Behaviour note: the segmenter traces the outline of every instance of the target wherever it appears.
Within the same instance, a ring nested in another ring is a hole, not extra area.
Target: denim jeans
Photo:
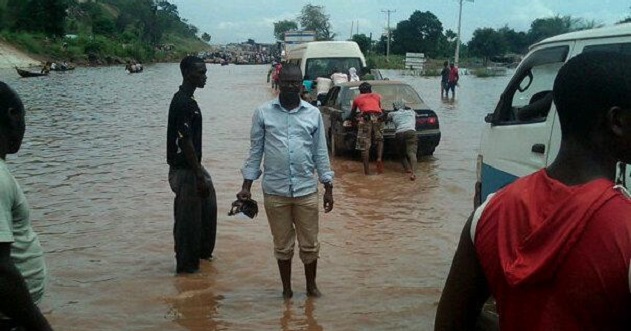
[[[175,194],[174,205],[174,216],[175,220],[173,232],[174,236],[177,272],[192,272],[199,269],[199,260],[212,257],[216,236],[217,210],[216,193],[209,173],[203,168],[204,175],[210,189],[210,194],[206,197],[200,197],[197,193],[197,184],[194,172],[190,169],[171,168],[169,172],[169,182],[172,190]]]

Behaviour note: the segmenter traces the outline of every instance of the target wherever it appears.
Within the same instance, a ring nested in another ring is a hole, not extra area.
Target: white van
[[[476,193],[473,205],[477,206],[489,195],[518,178],[529,174],[549,165],[555,158],[560,148],[561,132],[558,118],[551,94],[554,80],[560,67],[570,58],[583,52],[596,51],[607,51],[631,54],[631,22],[614,26],[570,33],[549,38],[531,46],[529,52],[516,69],[515,73],[502,94],[494,111],[485,117],[486,124],[482,130],[481,144],[477,162],[477,172]],[[625,165],[620,164],[618,182],[631,184]]]
[[[288,50],[286,56],[286,62],[298,65],[301,69],[303,74],[304,80],[314,80],[318,77],[330,77],[333,69],[337,69],[338,72],[347,73],[350,68],[354,67],[359,74],[366,65],[365,58],[358,45],[352,41],[315,41],[297,45]]]

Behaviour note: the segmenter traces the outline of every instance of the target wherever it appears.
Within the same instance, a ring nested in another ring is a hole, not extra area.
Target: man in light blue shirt
[[[395,111],[388,113],[387,118],[388,120],[393,122],[395,126],[395,139],[397,143],[397,150],[405,170],[409,175],[410,180],[415,180],[416,176],[417,160],[416,156],[418,144],[418,140],[416,130],[416,115],[415,111],[405,106],[404,102],[395,102],[394,107]]]
[[[263,174],[262,184],[266,214],[274,240],[274,252],[278,263],[283,289],[283,297],[287,299],[292,297],[291,280],[291,261],[294,251],[295,239],[298,239],[301,259],[305,266],[307,296],[317,297],[321,295],[315,281],[319,254],[318,229],[319,216],[316,172],[325,189],[323,203],[325,214],[333,209],[332,183],[334,174],[331,170],[326,143],[323,121],[319,110],[301,99],[302,75],[300,68],[294,65],[286,64],[279,75],[279,97],[255,110],[252,120],[250,152],[241,171],[244,179],[242,189],[237,195],[238,200],[251,199],[251,184]],[[263,162],[263,171],[259,168]]]

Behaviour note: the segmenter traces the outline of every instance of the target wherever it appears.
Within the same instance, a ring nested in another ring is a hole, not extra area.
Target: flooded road
[[[430,330],[441,291],[462,226],[471,210],[477,150],[484,115],[492,111],[508,77],[480,78],[462,75],[455,102],[440,100],[439,78],[422,78],[385,71],[384,76],[409,82],[440,117],[442,139],[433,157],[420,160],[417,181],[408,181],[399,163],[388,159],[384,175],[364,177],[359,160],[333,157],[335,209],[321,216],[320,232],[321,250],[318,279],[323,298],[306,299],[303,269],[299,259],[294,258],[293,275],[294,298],[286,304],[281,297],[281,287],[265,213],[252,220],[226,216],[242,181],[240,168],[248,150],[251,113],[256,106],[274,96],[264,81],[269,66],[208,65],[208,85],[194,94],[204,114],[203,163],[214,178],[219,210],[217,243],[214,262],[203,262],[197,275],[174,277],[172,218],[173,195],[168,186],[165,144],[168,105],[181,80],[177,64],[148,65],[143,74],[126,74],[122,68],[79,68],[73,72],[52,72],[49,77],[21,79],[14,70],[0,70],[0,78],[19,92],[27,108],[27,131],[22,149],[17,156],[9,156],[7,163],[20,182],[32,208],[32,219],[45,250],[50,280],[43,307],[55,330]],[[253,186],[253,199],[263,201],[259,180]]]

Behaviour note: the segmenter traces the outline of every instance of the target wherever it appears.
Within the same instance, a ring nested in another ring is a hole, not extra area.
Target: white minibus
[[[569,33],[549,38],[531,46],[529,52],[519,65],[502,94],[494,111],[485,117],[477,163],[477,179],[474,203],[476,207],[489,195],[518,178],[534,172],[553,162],[560,148],[561,132],[555,106],[552,99],[552,85],[559,69],[570,58],[583,52],[596,51],[607,51],[631,54],[631,23]],[[631,168],[620,163],[617,181],[622,184],[631,184],[628,172]]]
[[[294,46],[287,51],[285,60],[289,63],[297,64],[301,69],[305,80],[314,80],[318,77],[330,77],[334,69],[340,72],[348,74],[348,70],[353,66],[359,74],[366,66],[365,58],[358,45],[352,41],[316,41],[301,44]]]

